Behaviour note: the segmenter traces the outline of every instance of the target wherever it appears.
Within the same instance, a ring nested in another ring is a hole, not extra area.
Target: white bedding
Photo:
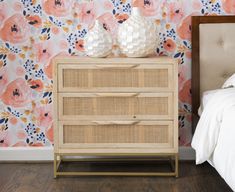
[[[198,110],[198,114],[200,117],[204,109],[207,104],[211,99],[212,97],[213,99],[214,94],[218,91],[220,90],[218,89],[214,90],[211,90],[203,92],[201,102],[201,104]]]
[[[202,113],[195,132],[192,142],[192,146],[196,151],[196,163],[199,164],[208,161],[215,167],[218,172],[235,192],[235,88],[230,88],[228,89],[222,89],[216,92],[212,98],[208,102],[204,109]]]

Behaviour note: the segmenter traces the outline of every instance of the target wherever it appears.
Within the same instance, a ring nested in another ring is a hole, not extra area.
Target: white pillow
[[[211,90],[203,92],[201,100],[201,104],[198,110],[198,114],[200,117],[205,107],[209,101],[215,94],[215,93],[219,91],[221,89],[217,89],[215,90]]]
[[[235,87],[235,72],[233,75],[226,80],[222,87],[223,88]]]

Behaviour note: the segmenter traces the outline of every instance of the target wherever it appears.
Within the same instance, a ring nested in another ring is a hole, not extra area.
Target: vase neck
[[[131,16],[132,14],[132,16],[136,16],[141,17],[142,15],[141,11],[139,7],[133,7],[132,10]]]

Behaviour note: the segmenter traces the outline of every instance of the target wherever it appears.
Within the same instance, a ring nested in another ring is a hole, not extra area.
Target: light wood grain
[[[58,75],[60,80],[63,81],[59,85],[59,91],[62,92],[93,91],[91,92],[98,91],[110,91],[114,90],[119,91],[135,90],[142,91],[148,90],[152,91],[161,90],[172,91],[172,81],[171,81],[173,74],[173,66],[169,64],[161,64],[157,65],[153,64],[146,64],[132,65],[128,64],[122,65],[123,64],[118,65],[106,64],[107,65],[95,64],[81,64],[77,65],[65,64],[58,64],[59,73]]]
[[[171,121],[121,121],[123,122],[117,121],[108,122],[96,121],[89,122],[85,121],[79,122],[76,121],[72,122],[68,122],[64,121],[59,123],[60,125],[60,147],[63,148],[121,148],[171,148],[173,145],[172,135],[173,133],[173,122]]]
[[[119,156],[120,155],[178,155],[178,65],[176,61],[167,57],[145,58],[108,58],[102,59],[70,57],[57,57],[53,60],[54,64],[54,87],[53,91],[54,95],[55,151],[58,155],[71,155],[82,154]],[[177,167],[176,174],[179,172]]]
[[[82,119],[86,120],[93,119],[104,119],[108,120],[109,118],[138,119],[138,118],[143,119],[151,118],[152,119],[173,119],[173,97],[172,93],[58,93],[59,101],[59,120],[67,120]]]
[[[60,131],[57,129],[58,115],[58,93],[57,95],[58,89],[58,81],[57,77],[58,78],[57,64],[53,59],[52,63],[53,61],[53,116],[54,120],[53,123],[54,131],[53,129],[54,133],[54,152],[57,153],[58,153],[59,147],[59,135],[58,131]]]

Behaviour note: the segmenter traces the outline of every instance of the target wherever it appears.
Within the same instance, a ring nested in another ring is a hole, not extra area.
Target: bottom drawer
[[[91,122],[59,122],[59,147],[62,148],[119,148],[117,147],[126,148],[150,148],[148,147],[157,148],[168,148],[173,147],[173,121],[93,121]]]

